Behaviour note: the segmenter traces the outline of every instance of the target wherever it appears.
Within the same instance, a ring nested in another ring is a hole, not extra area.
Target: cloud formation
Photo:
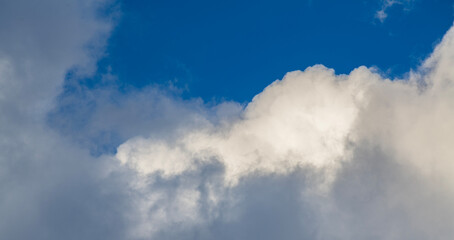
[[[54,100],[59,93],[67,71],[72,70],[80,76],[87,75],[94,71],[98,57],[102,54],[102,48],[112,28],[110,16],[101,17],[98,12],[109,2],[103,1],[56,1],[52,0],[36,1],[0,1],[0,160],[0,239],[124,239],[121,230],[124,224],[121,217],[122,213],[115,210],[123,201],[119,194],[108,189],[113,183],[100,179],[102,161],[92,158],[86,150],[75,147],[73,143],[62,137],[46,125],[45,120],[47,113],[55,104]]]
[[[449,239],[453,236],[454,208],[453,148],[454,136],[454,28],[450,29],[428,59],[403,79],[386,79],[371,68],[359,67],[347,75],[337,75],[334,70],[318,65],[286,74],[284,78],[271,84],[245,106],[234,102],[208,104],[198,99],[185,100],[156,87],[120,92],[116,86],[114,76],[104,76],[111,83],[92,89],[77,84],[73,92],[62,92],[66,72],[74,72],[74,80],[92,73],[113,25],[109,15],[100,17],[98,11],[110,2],[85,0],[72,2],[42,1],[37,5],[24,1],[8,1],[0,11],[0,45],[0,190],[0,239],[340,239]],[[9,30],[10,22],[16,22],[29,31]],[[25,19],[11,13],[20,10],[27,13]],[[33,31],[43,31],[49,34],[38,34]]]
[[[453,109],[454,73],[452,69],[454,48],[452,28],[431,55],[417,71],[410,72],[406,79],[384,79],[372,69],[359,67],[347,75],[336,75],[333,70],[320,65],[289,73],[282,80],[274,82],[248,104],[238,117],[221,125],[211,125],[208,120],[205,127],[183,130],[179,136],[169,140],[139,137],[131,139],[119,146],[116,157],[121,163],[137,171],[137,179],[133,182],[136,189],[144,194],[144,199],[139,200],[141,223],[134,232],[142,236],[152,236],[205,239],[220,238],[219,233],[226,229],[233,231],[228,237],[272,239],[281,238],[291,239],[306,236],[316,239],[447,239],[453,234],[450,226],[454,219],[454,213],[449,205],[454,195],[451,173],[454,168],[452,161],[454,154],[450,146],[454,140]],[[281,212],[286,212],[293,222],[277,221],[269,234],[249,233],[248,231],[265,231]],[[245,224],[249,221],[257,222],[249,229],[238,230],[236,224]],[[303,232],[299,229],[287,229],[291,224],[311,226]],[[283,206],[286,193],[294,197],[287,206]],[[181,227],[181,235],[175,235],[175,226]],[[268,182],[270,190],[256,181]],[[280,195],[270,195],[268,191],[275,192]],[[160,187],[170,183],[173,187]],[[280,187],[288,190],[275,190]]]

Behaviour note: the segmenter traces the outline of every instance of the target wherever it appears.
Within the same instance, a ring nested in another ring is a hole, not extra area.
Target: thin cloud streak
[[[379,20],[382,24],[387,19],[388,15],[387,11],[389,11],[387,10],[395,5],[400,5],[404,6],[404,8],[408,9],[408,7],[415,1],[413,0],[383,0],[383,2],[381,8],[375,14],[375,18]]]

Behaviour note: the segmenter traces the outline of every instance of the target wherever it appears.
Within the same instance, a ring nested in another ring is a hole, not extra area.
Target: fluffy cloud
[[[87,75],[94,71],[97,59],[102,52],[102,46],[110,32],[112,26],[110,16],[101,17],[98,13],[107,3],[103,1],[25,1],[0,1],[0,91],[0,193],[0,239],[78,239],[123,238],[122,231],[124,224],[121,219],[122,214],[111,206],[121,205],[123,201],[120,193],[110,190],[113,185],[100,178],[103,161],[90,156],[87,151],[76,147],[44,124],[47,113],[54,104],[54,98],[58,95],[66,73],[71,69],[79,75]]]
[[[0,144],[0,238],[8,239],[341,239],[449,239],[453,236],[454,208],[453,150],[454,134],[454,55],[454,28],[450,29],[429,58],[416,70],[403,79],[385,79],[372,68],[359,67],[347,75],[336,75],[333,70],[320,65],[289,73],[282,79],[271,84],[245,106],[234,102],[207,104],[199,99],[184,100],[167,91],[153,87],[122,92],[116,88],[114,76],[105,75],[109,84],[92,89],[77,85],[77,78],[93,73],[97,59],[102,55],[104,43],[112,28],[111,15],[99,16],[99,11],[110,3],[102,1],[49,1],[36,3],[29,1],[7,1],[0,9]],[[74,92],[60,94],[62,84],[76,84]],[[70,70],[76,83],[64,82],[65,75]]]
[[[225,182],[235,185],[241,177],[254,173],[287,173],[299,167],[310,165],[318,168],[333,167],[349,154],[346,148],[348,136],[358,113],[358,105],[362,105],[364,86],[369,82],[360,80],[359,74],[370,74],[361,68],[348,76],[335,76],[334,72],[322,66],[315,66],[303,72],[291,72],[281,81],[277,81],[269,86],[248,105],[239,118],[223,126],[212,126],[208,124],[205,128],[187,132],[173,142],[164,142],[159,139],[147,140],[140,138],[129,140],[118,148],[117,158],[122,162],[135,166],[139,172],[146,174],[160,171],[164,177],[171,177],[189,171],[199,163],[208,163],[219,160],[225,167]],[[146,159],[156,159],[151,161]]]
[[[143,237],[194,239],[228,238],[295,239],[306,236],[315,239],[448,239],[453,233],[449,226],[454,220],[454,212],[448,203],[454,200],[452,173],[454,152],[450,146],[454,139],[454,125],[450,124],[454,116],[454,73],[452,69],[454,47],[453,38],[454,30],[450,29],[433,53],[418,70],[410,73],[406,79],[385,80],[371,68],[359,67],[347,75],[336,75],[333,70],[318,65],[305,70],[288,73],[282,80],[274,82],[254,98],[235,119],[219,124],[212,124],[207,120],[205,126],[179,130],[179,135],[171,139],[137,137],[129,140],[118,147],[116,158],[124,165],[136,171],[138,176],[130,185],[144,196],[136,199],[140,220],[132,232]]]

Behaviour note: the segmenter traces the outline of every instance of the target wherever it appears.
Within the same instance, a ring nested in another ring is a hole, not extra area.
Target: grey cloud
[[[131,138],[139,136],[172,140],[171,139],[177,137],[178,129],[196,129],[211,124],[220,125],[239,116],[243,106],[235,102],[224,102],[212,104],[205,103],[200,99],[183,100],[177,92],[156,86],[143,89],[129,89],[125,91],[120,91],[115,79],[108,75],[105,76],[107,84],[93,88],[89,88],[76,81],[67,86],[68,90],[63,92],[58,98],[59,104],[47,115],[47,121],[50,126],[64,135],[69,137],[82,146],[88,148],[95,155],[116,152],[116,148],[122,143]]]
[[[2,70],[2,78],[0,85],[4,103],[24,113],[34,111],[34,113],[44,112],[50,108],[51,101],[59,92],[64,75],[72,67],[82,74],[93,72],[96,61],[102,52],[102,48],[111,30],[111,19],[98,16],[97,12],[100,7],[106,4],[106,1],[38,1],[17,0],[19,1],[1,1],[0,16],[0,63]]]
[[[117,178],[104,178],[100,176],[106,166],[102,160],[93,158],[84,150],[78,148],[45,125],[44,119],[59,91],[66,73],[69,69],[78,69],[78,74],[90,74],[93,70],[98,57],[102,52],[102,46],[112,27],[110,16],[100,17],[96,12],[107,2],[101,1],[0,1],[0,154],[0,239],[124,239],[126,224],[120,206],[126,206],[126,191],[122,191],[121,174]]]

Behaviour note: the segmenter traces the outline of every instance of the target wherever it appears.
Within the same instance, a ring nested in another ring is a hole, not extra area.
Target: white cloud
[[[235,185],[240,178],[255,172],[272,173],[287,173],[296,168],[308,165],[316,167],[333,167],[347,155],[346,143],[360,106],[363,100],[363,86],[370,83],[364,79],[375,78],[372,74],[361,68],[348,76],[335,76],[333,71],[321,66],[315,66],[303,72],[298,71],[287,74],[283,80],[274,82],[260,94],[256,96],[243,112],[241,118],[223,127],[212,126],[208,124],[205,128],[187,132],[173,143],[168,143],[158,140],[133,139],[121,145],[118,149],[117,157],[121,162],[134,165],[139,172],[146,173],[161,172],[168,177],[174,176],[189,170],[198,162],[221,161],[225,167],[225,174],[226,182]],[[358,74],[370,74],[364,78],[357,77]]]
[[[335,75],[333,70],[320,66],[311,67],[302,72],[298,71],[287,74],[283,80],[274,82],[254,98],[237,118],[221,126],[206,122],[205,127],[180,131],[179,136],[169,140],[157,138],[134,138],[119,146],[116,158],[123,164],[138,172],[134,188],[149,198],[137,199],[142,219],[139,228],[133,228],[132,232],[145,237],[191,239],[210,239],[214,233],[217,239],[260,236],[264,239],[305,236],[315,239],[447,239],[454,234],[449,226],[454,220],[454,212],[448,203],[454,199],[454,180],[452,176],[454,152],[450,146],[454,139],[454,104],[454,73],[452,69],[454,48],[452,28],[445,36],[430,58],[415,72],[410,73],[408,79],[385,80],[372,69],[359,67],[347,75]],[[282,195],[271,195],[269,200],[255,199],[256,194],[268,195],[268,191],[297,196],[285,207]],[[268,226],[271,216],[278,218],[280,212],[288,212],[276,226]],[[243,229],[235,223],[246,225],[246,221],[257,221],[256,229]],[[167,196],[165,203],[152,198],[160,190]],[[304,232],[297,228],[310,222],[316,222]],[[248,212],[250,207],[258,207],[260,212]],[[265,214],[264,218],[247,214]],[[264,231],[265,235],[248,231]],[[286,227],[296,224],[295,229]],[[235,233],[228,235],[226,229]],[[294,222],[285,222],[286,217]],[[180,193],[182,187],[188,191]],[[275,187],[284,189],[280,193]],[[253,183],[257,180],[267,183]],[[179,213],[178,207],[185,207]],[[150,227],[143,232],[143,226]]]

